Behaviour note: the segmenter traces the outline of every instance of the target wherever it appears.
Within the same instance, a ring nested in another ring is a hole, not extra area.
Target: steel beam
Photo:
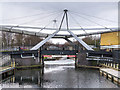
[[[17,28],[22,28],[26,29],[24,28],[31,29],[43,29],[43,28],[47,30],[59,30],[55,28],[48,28],[33,26],[35,27],[29,26],[21,26],[7,25],[0,25],[0,27],[7,28],[12,28],[10,27]],[[86,28],[85,26],[84,30],[100,30],[104,30],[106,28]],[[82,28],[72,28],[68,30],[78,31],[76,30],[80,31],[78,30],[83,30]],[[113,27],[106,29],[107,30],[111,29],[116,30],[117,29],[118,31],[118,27]],[[66,28],[62,28],[61,31],[66,31]]]
[[[44,37],[48,35],[48,34],[37,32],[30,31],[18,29],[10,28],[2,28],[4,27],[0,28],[0,31],[14,33],[22,34],[35,36],[41,37]]]
[[[94,50],[89,46],[84,42],[84,41],[77,37],[74,33],[69,30],[68,31],[78,42],[79,40],[79,43],[83,45],[87,50]]]
[[[75,45],[72,41],[67,38],[63,38],[72,45],[74,46]]]
[[[22,30],[21,28],[25,28],[38,29],[42,29],[38,27],[25,27],[21,26],[20,25],[20,29],[16,29],[15,26],[10,26],[0,25],[0,31],[13,33],[17,33],[21,34],[30,35],[41,37],[45,37],[50,34],[42,33],[41,33],[30,31]],[[116,28],[115,30],[111,31],[105,31],[95,32],[84,34],[78,34],[77,37],[86,36],[100,34],[112,32],[120,31],[120,30]],[[64,38],[66,35],[67,38],[71,38],[72,36],[73,35],[62,34],[58,34],[53,37],[54,38]],[[97,30],[101,29],[101,30],[104,28],[85,28],[85,30]],[[71,30],[82,30],[80,29],[68,29]],[[53,29],[53,30],[57,30],[58,29]],[[49,29],[50,30],[52,30],[52,29],[53,28]],[[59,30],[62,31],[62,30],[63,29]],[[112,27],[111,29],[113,29]],[[12,27],[14,28],[11,28]]]
[[[36,45],[32,48],[29,50],[37,50],[38,49],[50,39],[56,35],[61,29],[65,15],[65,12],[64,14],[61,21],[59,28],[59,29],[52,34],[50,35],[45,39]]]
[[[54,34],[56,34],[60,31],[58,30],[56,31],[52,34],[50,35],[45,39],[36,45],[32,48],[29,50],[37,50],[38,49],[50,39],[56,35]]]
[[[15,33],[22,34],[35,36],[42,37],[46,37],[48,35],[50,34],[41,33],[30,31],[28,31],[20,29],[16,29],[12,28],[10,31],[10,28],[5,28],[1,27],[0,30],[1,31],[6,32]],[[112,32],[115,32],[120,31],[120,30],[115,30],[113,31],[105,31],[95,32],[84,34],[78,34],[77,37],[86,36],[100,34]],[[67,38],[71,38],[72,36],[73,35],[62,34],[58,34],[53,37],[54,38],[65,38],[65,35]],[[71,30],[70,28],[69,30]]]
[[[114,30],[112,31],[108,31],[96,32],[84,34],[78,34],[77,37],[86,36],[92,35],[101,34],[113,32],[117,32],[120,31],[120,30]],[[72,37],[73,36],[68,36],[68,38]]]
[[[67,38],[62,38],[64,39],[71,44],[74,48],[76,50],[80,47]]]

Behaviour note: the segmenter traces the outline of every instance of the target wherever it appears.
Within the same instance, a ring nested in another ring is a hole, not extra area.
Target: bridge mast
[[[89,46],[84,42],[84,41],[77,37],[77,35],[76,35],[72,32],[69,30],[68,23],[68,15],[67,14],[68,10],[66,9],[65,8],[64,12],[60,25],[58,30],[57,30],[52,34],[48,36],[48,37],[36,45],[32,48],[29,50],[37,50],[43,45],[50,39],[56,35],[61,29],[65,16],[66,18],[67,31],[78,41],[79,41],[79,43],[83,45],[87,50],[94,50]]]
[[[66,8],[64,11],[66,15],[66,19],[67,31],[69,29],[68,26],[68,15],[67,14],[68,10]]]
[[[50,35],[45,39],[36,45],[32,48],[29,50],[37,50],[43,45],[50,39],[56,35],[61,29],[63,23],[66,13],[67,10],[64,10],[64,14],[61,21],[60,25],[58,30],[57,30],[52,34]]]

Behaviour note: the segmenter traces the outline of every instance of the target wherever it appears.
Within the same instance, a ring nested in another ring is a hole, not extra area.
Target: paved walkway
[[[119,78],[120,78],[120,71],[115,70],[110,68],[100,68],[100,70],[104,71],[110,74]]]

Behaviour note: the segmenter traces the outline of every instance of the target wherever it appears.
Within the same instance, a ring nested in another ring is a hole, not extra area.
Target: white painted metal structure
[[[60,31],[58,30],[56,31],[52,34],[50,35],[45,39],[36,45],[32,48],[29,50],[37,50],[38,49],[44,44],[51,38],[54,36],[56,35],[54,34],[56,34]]]
[[[19,28],[24,29],[22,28],[27,29],[38,29],[41,30],[39,29],[52,30],[58,30],[55,28],[50,28],[44,27],[46,28],[41,27],[33,26],[35,27],[31,26],[23,26],[19,25],[21,26],[9,25],[0,25],[1,28],[0,29],[1,30],[5,28],[8,29],[13,28],[11,29],[15,28]],[[93,27],[95,28],[87,28],[87,27],[83,29],[88,30],[108,30],[110,29],[115,30],[119,28],[117,27],[113,27],[106,29],[103,27],[99,28]],[[84,30],[81,28],[70,28],[69,30],[75,31],[80,30]],[[61,31],[66,31],[66,29],[64,28],[62,28]]]
[[[29,50],[37,50],[38,49],[44,44],[51,38],[56,35],[59,31],[58,29],[57,31],[52,34],[42,41],[36,45],[32,48]],[[69,30],[68,31],[78,42],[79,40],[79,43],[83,45],[87,50],[94,50],[82,40],[75,35],[74,33]]]
[[[15,33],[24,34],[28,35],[32,35],[42,37],[46,37],[48,34],[37,32],[30,31],[18,29],[18,27],[16,30],[15,26],[2,26],[1,24],[0,29],[0,31],[8,32]]]
[[[10,26],[6,25],[0,25],[0,31],[8,32],[12,33],[16,33],[30,35],[41,37],[45,37],[49,35],[51,34],[49,34],[38,32],[28,31],[25,29],[31,29],[38,30],[43,29],[42,27],[38,27],[24,26],[18,26],[8,25]],[[84,36],[94,35],[99,34],[105,33],[112,32],[120,31],[117,27],[111,27],[113,28],[109,28],[113,30],[113,31],[104,30],[104,28],[83,28],[86,30],[101,30],[98,32],[87,33],[83,34],[85,33],[81,34],[77,34],[77,37]],[[52,38],[65,38],[65,36],[68,38],[73,37],[71,35],[63,34],[57,34]],[[81,30],[83,29],[80,28],[76,28],[78,29],[72,28],[68,30],[74,31]],[[57,30],[59,29],[51,28],[44,28],[46,30]],[[67,29],[62,29],[59,31],[64,31]],[[105,31],[100,31],[103,30]]]
[[[36,45],[32,48],[29,50],[36,50],[38,49],[47,42],[47,41],[55,36],[55,38],[59,38],[57,37],[61,38],[65,39],[63,38],[69,38],[73,36],[78,42],[79,40],[79,43],[83,45],[87,50],[94,50],[89,46],[84,42],[84,41],[77,37],[79,36],[83,36],[95,34],[106,33],[104,32],[91,33],[81,34],[76,35],[70,30],[82,30],[82,28],[76,29],[68,29],[68,22],[67,11],[69,10],[64,10],[64,14],[60,25],[59,29],[49,28],[35,27],[21,26],[14,26],[0,25],[0,31],[2,31],[14,33],[18,33],[32,35],[43,37],[48,37]],[[57,30],[52,34],[51,35],[47,34],[38,32],[27,31],[24,29],[36,29],[40,30],[38,29],[42,30],[40,29],[53,30]],[[65,29],[61,29],[62,24],[65,17],[66,15],[66,18],[67,30]],[[57,33],[60,31],[65,31],[65,30],[67,31],[71,34],[69,35],[58,35]],[[100,30],[105,28],[85,28],[87,29],[83,28],[86,30]],[[118,28],[111,28],[113,29],[114,29],[115,32]],[[110,28],[106,28],[106,29],[110,29]],[[114,30],[109,31],[112,32],[114,32],[112,31]],[[20,30],[23,29],[25,30]],[[107,30],[106,32],[108,32]]]
[[[74,33],[69,30],[68,31],[78,42],[79,40],[79,44],[80,43],[88,50],[94,50],[89,46],[84,42],[84,41],[77,37]]]
[[[72,32],[68,29],[68,24],[67,11],[69,10],[64,10],[65,13],[64,13],[60,26],[59,30],[58,30],[52,34],[47,37],[47,38],[36,45],[32,48],[29,50],[37,50],[38,49],[44,44],[51,38],[57,34],[60,30],[65,16],[66,15],[67,29],[68,32],[78,41],[79,41],[79,43],[83,45],[87,50],[94,50],[83,41],[79,38]]]

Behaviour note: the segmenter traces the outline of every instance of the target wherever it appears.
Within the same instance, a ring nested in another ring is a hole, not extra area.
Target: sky
[[[64,12],[63,11],[64,9],[68,9],[69,28],[76,28],[97,27],[117,27],[118,23],[118,2],[0,2],[0,25],[10,25],[29,26],[33,26],[53,28],[59,28],[60,23]],[[52,33],[55,31],[51,30],[43,30],[40,32],[47,33]],[[80,34],[85,32],[81,30],[77,31],[72,31],[76,34]],[[61,41],[53,39],[55,43],[59,42],[62,43],[66,41]],[[66,23],[64,20],[62,28],[66,28]],[[66,32],[68,31],[63,32],[62,31],[58,34],[70,34]],[[30,30],[29,28],[29,31],[40,31],[38,30]],[[53,22],[53,20],[57,20],[57,23]],[[94,31],[85,31],[88,32],[96,32]]]

